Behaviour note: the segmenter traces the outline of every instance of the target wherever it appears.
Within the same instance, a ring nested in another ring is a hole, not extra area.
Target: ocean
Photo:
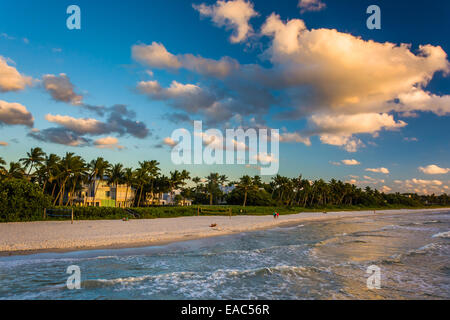
[[[174,243],[166,245],[123,249],[92,250],[60,253],[44,253],[21,256],[0,257],[0,299],[207,299],[450,299],[450,211],[404,214],[392,214],[314,222],[309,222],[266,230]],[[69,266],[78,266],[80,273],[80,289],[68,289],[66,283],[69,276],[67,270]],[[367,270],[379,270],[379,288],[368,288],[368,278],[378,275]]]

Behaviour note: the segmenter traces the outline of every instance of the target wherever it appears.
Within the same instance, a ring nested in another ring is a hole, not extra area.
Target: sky
[[[279,174],[294,177],[300,174],[309,179],[337,179],[387,192],[447,193],[450,185],[450,65],[449,58],[450,4],[446,1],[386,1],[318,0],[252,1],[120,0],[72,1],[53,0],[29,1],[1,1],[0,6],[0,156],[7,161],[16,161],[33,147],[40,147],[47,153],[75,152],[88,160],[101,156],[112,162],[134,167],[142,160],[158,160],[164,173],[177,169],[188,169],[194,177],[217,171],[235,179],[244,174],[259,175],[258,165],[176,165],[171,161],[172,131],[182,128],[192,131],[192,120],[202,120],[204,129],[266,128],[280,130],[280,150],[278,162]],[[67,29],[67,6],[74,4],[81,9],[81,29]],[[368,29],[366,8],[374,4],[380,8],[381,29]]]

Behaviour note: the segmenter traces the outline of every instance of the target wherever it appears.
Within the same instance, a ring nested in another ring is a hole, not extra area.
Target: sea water
[[[375,214],[369,217],[358,217],[316,222],[304,222],[300,224],[260,231],[140,248],[82,251],[63,253],[46,253],[23,256],[0,257],[0,299],[450,299],[450,212],[428,212],[407,214]],[[74,265],[80,268],[81,289],[67,289],[67,267]],[[369,289],[367,285],[368,267],[374,265],[380,268],[380,289]]]

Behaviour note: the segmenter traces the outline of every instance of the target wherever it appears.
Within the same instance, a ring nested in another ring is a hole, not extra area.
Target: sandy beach
[[[271,215],[259,216],[234,216],[230,219],[226,216],[201,216],[121,221],[123,220],[93,220],[75,221],[73,225],[68,221],[49,221],[6,223],[0,223],[0,255],[27,254],[48,251],[66,251],[86,249],[113,248],[153,245],[171,242],[202,238],[271,228],[283,225],[298,223],[305,221],[313,221],[375,215],[373,211],[347,211],[345,212],[330,212],[326,214],[319,212],[307,212],[290,215],[284,215],[275,220]],[[391,210],[378,210],[375,214],[405,214],[417,212],[436,212],[450,210],[443,208],[438,209],[413,209]],[[216,227],[209,226],[217,223]]]

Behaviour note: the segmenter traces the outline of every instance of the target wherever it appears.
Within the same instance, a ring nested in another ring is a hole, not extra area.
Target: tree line
[[[0,179],[22,179],[38,185],[42,192],[50,197],[53,205],[72,206],[83,186],[87,186],[95,201],[99,184],[95,182],[100,179],[106,181],[110,186],[126,185],[125,202],[129,201],[132,206],[140,207],[152,204],[158,205],[162,194],[169,193],[176,203],[186,199],[192,199],[194,204],[222,204],[264,206],[276,205],[306,207],[358,206],[379,207],[390,205],[420,206],[429,205],[448,205],[450,198],[447,194],[435,195],[402,194],[396,193],[386,194],[370,187],[360,188],[352,184],[333,179],[327,182],[322,179],[311,181],[300,176],[293,178],[277,175],[267,183],[262,181],[260,176],[244,175],[235,181],[218,173],[211,173],[203,178],[195,176],[185,170],[170,171],[168,175],[162,174],[157,160],[141,161],[137,168],[124,167],[121,163],[112,164],[100,156],[89,162],[74,153],[68,152],[62,157],[52,153],[47,155],[40,147],[30,149],[25,157],[7,164],[0,156]],[[174,197],[175,190],[181,191]],[[129,191],[132,187],[134,192]],[[229,188],[229,192],[224,191]]]

